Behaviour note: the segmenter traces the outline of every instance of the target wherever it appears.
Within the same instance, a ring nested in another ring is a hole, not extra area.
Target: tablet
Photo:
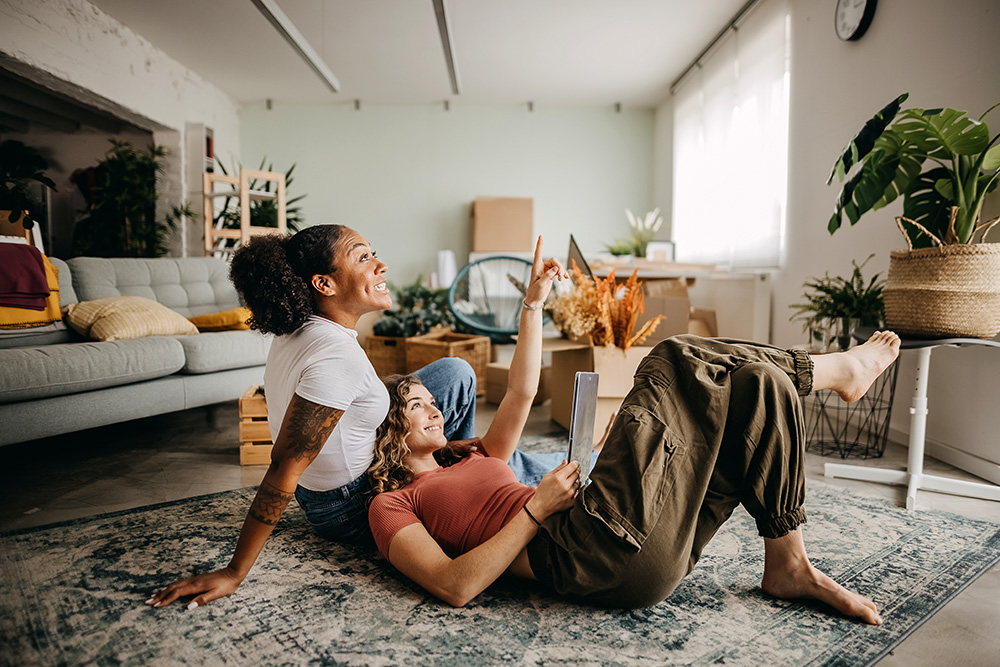
[[[588,484],[594,443],[594,431],[598,394],[599,373],[581,371],[576,373],[575,378],[569,433],[568,460],[578,462],[580,466],[580,487]]]

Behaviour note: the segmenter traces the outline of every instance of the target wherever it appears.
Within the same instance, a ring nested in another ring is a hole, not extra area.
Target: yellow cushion
[[[68,324],[79,333],[94,340],[104,341],[162,335],[191,335],[199,333],[197,328],[183,316],[155,301],[147,298],[134,296],[106,298],[72,304],[64,309]]]
[[[228,310],[195,316],[187,319],[201,331],[247,330],[250,328],[246,321],[251,315],[250,310],[244,307],[239,307]]]
[[[62,317],[59,306],[60,302],[58,279],[58,270],[47,257],[42,255],[50,293],[45,302],[45,309],[40,311],[31,309],[14,307],[0,307],[0,329],[7,330],[23,330],[46,326],[61,321]]]

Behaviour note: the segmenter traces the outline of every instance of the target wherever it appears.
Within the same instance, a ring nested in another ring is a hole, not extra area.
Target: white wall
[[[833,26],[834,3],[829,0],[796,0],[791,4],[792,28],[787,257],[774,278],[772,342],[785,346],[804,342],[800,324],[789,322],[789,305],[799,300],[805,279],[825,273],[845,275],[851,270],[851,260],[863,261],[871,252],[877,254],[865,268],[872,273],[887,271],[890,250],[906,246],[892,219],[901,212],[901,202],[867,215],[854,227],[847,225],[832,236],[825,230],[839,187],[825,185],[832,164],[848,141],[877,110],[903,91],[911,94],[906,106],[932,107],[945,106],[968,110],[974,118],[1000,99],[1000,62],[989,49],[1000,34],[1000,4],[993,0],[912,0],[880,3],[870,29],[859,42],[842,42],[835,37]],[[976,470],[1000,483],[1000,412],[994,408],[1000,365],[998,349],[939,349],[933,353],[928,431],[929,452],[944,459],[953,446],[973,455]],[[914,374],[913,352],[904,353],[891,423],[894,439],[904,440],[909,430],[909,406]],[[1000,131],[1000,112],[988,119],[994,134]],[[670,123],[668,114],[658,114],[658,123]],[[995,195],[989,204],[994,212],[998,206]]]
[[[4,66],[57,92],[75,94],[88,103],[153,133],[156,142],[172,152],[162,192],[164,202],[190,199],[194,190],[200,190],[201,184],[186,184],[184,176],[183,134],[185,122],[203,123],[214,128],[216,151],[225,160],[239,156],[239,106],[217,88],[165,54],[143,38],[84,0],[4,0],[0,5],[0,57]],[[174,254],[183,254],[184,250],[178,242]],[[200,246],[189,242],[188,248]]]
[[[438,249],[453,249],[461,268],[469,250],[469,204],[477,196],[533,197],[535,232],[544,235],[548,253],[564,257],[571,231],[584,249],[596,251],[629,230],[624,210],[645,211],[652,207],[653,111],[575,108],[515,107],[407,107],[300,106],[275,106],[272,111],[252,104],[243,109],[241,147],[247,166],[256,166],[264,155],[281,172],[296,163],[295,179],[289,195],[308,194],[302,202],[307,223],[344,223],[363,232],[390,268],[390,281],[404,285],[435,270]]]

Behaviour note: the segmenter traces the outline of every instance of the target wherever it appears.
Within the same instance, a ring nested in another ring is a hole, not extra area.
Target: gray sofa
[[[156,336],[103,342],[89,341],[68,328],[60,331],[0,336],[0,446],[235,399],[252,384],[260,384],[271,338],[253,331],[224,331],[185,336]],[[81,257],[65,261],[51,259],[59,270],[60,306],[114,296],[139,296],[151,298],[186,317],[222,311],[240,306],[237,294],[228,278],[226,262],[213,258],[110,259]]]

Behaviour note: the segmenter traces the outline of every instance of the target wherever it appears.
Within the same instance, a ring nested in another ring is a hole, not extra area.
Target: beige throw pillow
[[[123,296],[100,299],[72,304],[63,309],[69,326],[86,337],[100,341],[105,341],[161,335],[191,335],[199,333],[197,328],[182,315],[151,299],[133,296]]]

